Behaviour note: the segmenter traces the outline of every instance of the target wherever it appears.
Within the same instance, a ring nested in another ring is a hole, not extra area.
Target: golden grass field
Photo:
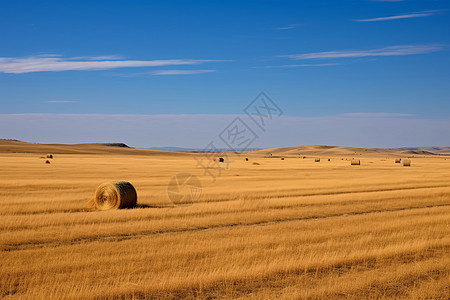
[[[291,299],[376,298],[449,299],[450,289],[450,159],[443,155],[423,155],[412,158],[412,167],[403,167],[393,161],[402,154],[391,151],[316,147],[273,150],[274,156],[284,155],[285,161],[277,157],[264,158],[268,151],[255,151],[247,155],[249,162],[234,155],[228,169],[213,183],[196,165],[195,154],[137,150],[92,145],[45,148],[28,144],[12,146],[5,142],[0,149],[0,248],[0,296],[9,299],[81,299],[104,298],[130,299],[151,298],[241,298],[262,299],[285,298]],[[131,181],[138,193],[138,209],[92,211],[85,208],[100,183],[117,180]],[[166,189],[171,176],[181,172],[190,172],[201,179],[204,191],[200,200],[191,205],[174,206],[167,198]],[[350,159],[354,156],[362,161],[360,166],[350,166]],[[49,165],[41,157],[48,153],[55,154]],[[320,163],[313,162],[316,157],[322,158]]]

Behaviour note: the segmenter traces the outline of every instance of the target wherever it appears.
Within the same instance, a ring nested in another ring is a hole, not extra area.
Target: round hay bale
[[[404,159],[403,162],[403,166],[407,166],[410,167],[411,165],[411,160],[409,159]]]
[[[219,159],[220,160],[218,161],[223,163],[224,162],[224,158],[220,157]]]
[[[48,154],[47,153],[46,158],[53,159],[53,155],[52,154]]]
[[[46,164],[50,164],[50,161],[48,160],[45,161]]]
[[[401,161],[401,159],[400,158],[396,158],[395,161],[395,163],[400,163]]]
[[[248,161],[250,159],[246,158],[245,157],[245,161]]]
[[[94,202],[95,208],[102,210],[114,209],[129,208],[136,206],[137,200],[137,194],[135,189],[131,183],[123,181],[118,182],[104,183],[99,186],[96,191],[94,198]]]
[[[320,158],[316,158],[315,161],[316,162],[320,162]]]
[[[329,157],[328,159],[329,163],[331,160]]]
[[[352,159],[351,164],[352,165],[360,165],[360,160],[356,159]]]
[[[281,160],[284,160],[286,158],[282,157]]]

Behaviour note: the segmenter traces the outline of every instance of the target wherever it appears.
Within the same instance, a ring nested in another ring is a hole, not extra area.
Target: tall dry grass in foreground
[[[201,177],[204,188],[201,200],[190,206],[173,206],[166,198],[166,185],[172,175],[181,172],[191,172],[201,176],[192,158],[131,156],[124,160],[123,156],[61,155],[47,167],[33,155],[0,155],[1,170],[0,177],[0,295],[14,299],[61,298],[85,299],[98,298],[264,298],[417,298],[446,299],[450,293],[450,164],[440,158],[415,159],[413,167],[405,168],[394,163],[393,159],[363,158],[362,165],[355,169],[346,161],[335,159],[326,164],[316,164],[314,160],[296,159],[280,160],[258,157],[259,166],[240,160],[231,161],[230,169],[213,184],[205,177]],[[85,205],[101,182],[127,179],[137,188],[139,209],[113,211],[87,211]]]

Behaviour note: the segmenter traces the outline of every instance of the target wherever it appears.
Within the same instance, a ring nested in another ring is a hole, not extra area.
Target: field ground
[[[228,169],[214,182],[196,166],[195,154],[158,152],[120,149],[96,151],[94,147],[56,150],[50,164],[45,164],[39,149],[30,147],[29,153],[8,153],[22,151],[26,148],[7,152],[4,144],[0,156],[0,296],[10,299],[171,298],[247,298],[262,299],[285,298],[372,298],[447,299],[450,293],[450,155],[415,155],[409,168],[394,163],[394,158],[402,154],[394,152],[341,150],[322,148],[292,149],[285,153],[280,150],[273,150],[275,157],[265,158],[267,151],[256,151],[247,155],[249,161],[245,162],[243,157],[233,156]],[[138,193],[138,208],[112,211],[90,211],[85,207],[100,183],[121,179],[131,181]],[[201,178],[203,193],[201,198],[191,205],[174,206],[167,198],[166,189],[171,176],[186,171]],[[350,166],[349,158],[359,155],[361,166]],[[321,157],[321,163],[314,163],[315,157]]]

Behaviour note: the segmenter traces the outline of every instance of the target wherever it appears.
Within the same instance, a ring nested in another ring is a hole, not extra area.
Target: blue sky
[[[448,123],[450,108],[450,32],[449,3],[445,1],[414,0],[392,1],[351,0],[331,1],[4,1],[0,1],[0,123],[0,137],[24,139],[37,142],[103,142],[106,138],[126,141],[138,147],[163,146],[184,146],[201,147],[221,129],[213,115],[226,115],[231,122],[234,115],[243,114],[243,109],[261,91],[265,91],[283,110],[284,116],[299,120],[314,120],[308,129],[309,135],[296,135],[302,128],[284,130],[261,138],[255,146],[263,147],[313,144],[330,144],[383,147],[434,145],[449,146],[450,129],[439,127]],[[125,117],[132,119],[137,115],[154,116],[157,135],[148,133],[147,123],[137,124],[132,138],[126,134],[105,137],[104,119],[116,120],[118,114],[124,117],[108,126],[123,126]],[[351,132],[362,124],[373,124],[357,139],[344,136],[337,140],[332,127],[317,126],[316,121],[324,124],[324,120],[345,119],[346,131]],[[180,136],[166,129],[176,119],[180,129],[197,128],[192,119],[206,125]],[[52,128],[61,126],[69,113],[74,119],[65,131],[36,131],[42,126]],[[407,139],[386,138],[386,134],[400,127]],[[81,128],[87,117],[90,121],[89,135]],[[287,120],[284,126],[297,126]]]

